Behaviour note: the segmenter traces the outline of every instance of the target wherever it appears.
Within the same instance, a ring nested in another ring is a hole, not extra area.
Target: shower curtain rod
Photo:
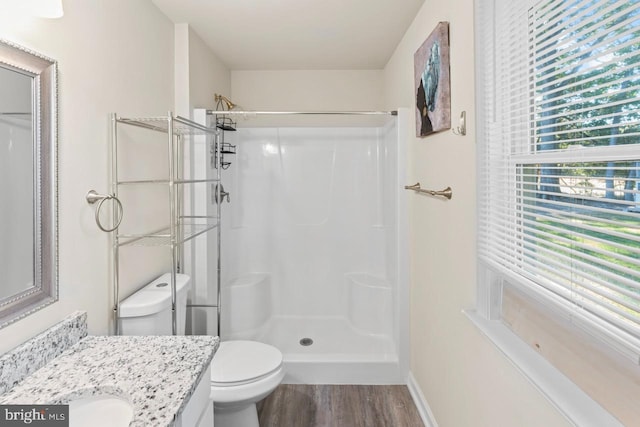
[[[388,115],[397,116],[397,110],[389,111],[243,111],[241,110],[233,111],[224,110],[226,111],[207,110],[207,115],[245,115],[249,116],[254,115]]]

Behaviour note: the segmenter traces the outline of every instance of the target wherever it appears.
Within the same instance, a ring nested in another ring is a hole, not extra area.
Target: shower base
[[[365,334],[353,328],[347,319],[342,317],[274,316],[255,339],[275,346],[283,353],[286,373],[284,383],[299,384],[403,384],[395,343],[388,335],[379,335]]]

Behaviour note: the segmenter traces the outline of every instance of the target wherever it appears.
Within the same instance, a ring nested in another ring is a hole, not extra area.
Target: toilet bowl
[[[211,366],[211,397],[214,402],[214,426],[219,427],[259,427],[258,421],[256,403],[271,393],[280,383],[284,377],[283,360],[282,353],[275,347],[259,342],[237,340],[222,342],[213,359]]]
[[[221,343],[211,362],[211,399],[214,403],[214,427],[259,427],[256,407],[256,403],[272,392],[282,381],[284,374],[282,353],[275,347],[258,342],[237,340]],[[170,335],[172,331],[171,290],[171,274],[164,274],[121,302],[119,310],[121,333],[128,335]],[[185,333],[187,291],[190,283],[189,275],[176,274],[176,311],[177,331],[180,336]]]

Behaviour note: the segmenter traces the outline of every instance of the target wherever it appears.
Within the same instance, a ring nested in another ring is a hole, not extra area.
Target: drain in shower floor
[[[299,343],[303,346],[309,346],[313,344],[313,340],[310,338],[305,338],[307,337],[300,339]]]

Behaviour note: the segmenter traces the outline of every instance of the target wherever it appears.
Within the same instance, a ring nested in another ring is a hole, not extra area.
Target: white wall
[[[74,310],[88,310],[90,333],[102,334],[107,332],[110,313],[110,295],[109,242],[106,234],[99,231],[94,222],[94,208],[85,202],[85,193],[92,188],[104,193],[109,191],[108,147],[110,127],[109,113],[114,112],[124,116],[162,115],[173,108],[173,25],[150,2],[121,0],[64,0],[65,16],[57,21],[15,16],[3,9],[0,19],[0,37],[30,48],[59,61],[59,255],[60,301],[0,331],[0,353],[4,352],[57,322]],[[124,291],[128,292],[161,272],[166,266],[164,258],[140,251],[131,255]],[[152,154],[143,158],[132,159],[131,164],[154,165],[157,159]],[[136,267],[145,264],[145,270]]]
[[[231,91],[231,73],[224,63],[209,49],[201,38],[185,23],[177,23],[175,27],[175,53],[176,57],[175,72],[176,80],[175,85],[176,113],[185,117],[192,117],[193,108],[215,109],[214,93],[220,93],[228,96]]]
[[[185,23],[177,23],[175,27],[175,85],[176,113],[201,123],[206,121],[206,117],[194,117],[194,109],[215,109],[214,95],[217,93],[229,96],[231,89],[231,74],[225,64],[209,49],[201,38]],[[189,295],[189,304],[216,304],[215,273],[217,254],[212,249],[217,248],[214,232],[209,232],[183,245],[185,262],[183,272],[191,276],[191,291]],[[190,164],[185,164],[185,175],[194,178],[212,177],[215,173],[210,167],[210,149],[209,144],[211,137],[198,136],[189,144],[185,144],[185,158],[200,160]],[[213,323],[217,320],[214,307],[187,308],[188,315],[187,330],[196,334],[217,333]],[[183,186],[185,204],[193,215],[206,215],[211,190],[208,183]]]
[[[411,369],[440,426],[553,426],[568,425],[566,421],[468,320],[460,311],[475,306],[475,270],[475,201],[474,78],[473,0],[454,0],[447,2],[427,0],[384,70],[385,106],[388,110],[400,106],[415,108],[415,94],[413,86],[413,54],[440,21],[450,21],[452,117],[453,126],[462,109],[467,111],[468,135],[464,137],[445,132],[416,139],[413,113],[409,133],[409,185],[419,181],[425,188],[440,189],[451,186],[454,192],[451,202],[415,194],[410,197],[411,276]]]
[[[378,70],[280,70],[276,71],[231,71],[231,100],[247,110],[276,111],[322,111],[351,110],[373,110],[381,108],[383,104],[382,71]]]
[[[229,96],[231,89],[231,73],[224,63],[213,53],[199,36],[190,28],[189,35],[190,89],[190,102],[191,108],[202,108],[215,109],[214,94],[218,93]]]

